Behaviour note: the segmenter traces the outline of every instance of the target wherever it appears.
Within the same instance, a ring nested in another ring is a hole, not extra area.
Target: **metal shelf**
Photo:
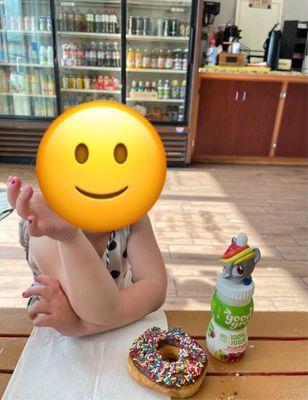
[[[101,67],[83,66],[60,66],[60,69],[64,69],[73,70],[71,69],[80,70],[88,70],[105,71],[109,71],[120,72],[122,68],[118,67]]]
[[[187,70],[183,70],[165,69],[155,69],[137,68],[126,68],[127,73],[128,72],[147,73],[157,73],[176,74],[186,74],[187,72]]]
[[[116,90],[112,91],[104,90],[80,89],[61,89],[61,92],[65,92],[80,93],[90,93],[107,94],[113,94],[120,95],[121,93],[121,91],[120,90]]]
[[[46,64],[37,64],[25,63],[21,63],[15,62],[17,63],[7,62],[0,62],[0,66],[5,66],[22,67],[26,67],[33,68],[31,67],[40,68],[46,68],[53,69],[54,67],[54,65]]]
[[[137,101],[140,102],[153,102],[170,103],[184,103],[185,100],[183,99],[166,99],[148,98],[144,98],[140,97],[142,98],[126,98],[126,101],[131,102]]]
[[[121,34],[115,34],[88,32],[79,32],[63,31],[59,31],[57,32],[58,36],[73,37],[89,37],[98,38],[115,39],[120,40],[121,38]]]
[[[138,41],[154,41],[173,42],[184,42],[184,43],[189,41],[189,37],[182,37],[164,36],[160,36],[140,35],[129,35],[127,34],[126,36],[127,40]]]
[[[3,96],[19,96],[24,97],[22,96],[31,97],[48,98],[56,98],[56,95],[52,95],[36,94],[20,93],[16,93],[0,92],[0,95]]]

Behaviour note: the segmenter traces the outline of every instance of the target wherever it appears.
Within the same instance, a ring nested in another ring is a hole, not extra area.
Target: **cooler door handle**
[[[248,92],[244,91],[242,99],[243,102],[246,101],[247,93]]]
[[[193,53],[194,53],[193,49],[194,43],[195,30],[192,26],[190,29],[189,47],[189,58],[188,63],[189,65],[193,63]]]
[[[239,91],[236,91],[235,97],[235,101],[238,101],[239,95]]]

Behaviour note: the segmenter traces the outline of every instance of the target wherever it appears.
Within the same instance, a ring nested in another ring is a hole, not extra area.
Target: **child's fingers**
[[[36,282],[41,283],[51,288],[57,292],[58,292],[62,290],[58,280],[50,276],[42,274],[35,276],[34,279]]]
[[[16,201],[18,196],[20,192],[20,188],[22,183],[21,179],[17,177],[9,177],[12,178],[8,181],[7,186],[7,197],[10,204],[13,208],[16,208]]]
[[[50,288],[47,286],[31,286],[23,292],[22,296],[25,298],[27,298],[33,296],[41,296],[44,300],[49,301],[51,301],[54,295],[54,291]]]
[[[34,318],[33,322],[33,326],[40,327],[53,327],[54,325],[54,323],[52,315],[40,314],[39,314]]]
[[[17,212],[22,218],[26,219],[29,217],[30,211],[30,205],[29,201],[33,194],[33,190],[31,186],[25,186],[21,191],[16,200],[16,207],[15,207]]]
[[[38,314],[51,314],[51,303],[46,301],[43,299],[40,300],[35,302],[34,303],[29,309],[28,312],[29,317],[32,319],[34,319],[37,315]]]

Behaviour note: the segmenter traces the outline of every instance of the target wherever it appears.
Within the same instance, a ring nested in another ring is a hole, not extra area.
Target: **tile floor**
[[[221,269],[218,260],[227,247],[232,236],[244,230],[248,235],[250,244],[258,246],[262,253],[262,260],[257,266],[253,275],[256,287],[254,299],[256,310],[271,310],[288,311],[308,310],[308,171],[306,167],[211,165],[194,165],[183,169],[169,169],[165,187],[158,201],[150,213],[156,236],[165,260],[169,278],[168,296],[164,308],[168,309],[205,310],[209,309],[210,297],[214,287],[216,275]],[[18,243],[16,225],[17,217],[14,213],[0,223],[0,307],[25,307],[25,302],[21,297],[21,293],[31,282],[31,275],[24,258],[24,253]],[[34,168],[28,165],[0,164],[0,190],[5,188],[5,183],[8,175],[19,175],[28,183],[35,183]]]

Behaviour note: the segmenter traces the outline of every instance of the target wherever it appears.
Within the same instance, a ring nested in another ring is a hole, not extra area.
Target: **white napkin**
[[[91,336],[78,338],[65,337],[52,328],[34,328],[21,356],[2,400],[103,400],[165,400],[170,398],[141,386],[130,377],[127,370],[127,360],[129,349],[133,341],[148,328],[155,325],[167,330],[167,322],[163,310],[158,310],[139,321],[127,326],[108,332]]]

